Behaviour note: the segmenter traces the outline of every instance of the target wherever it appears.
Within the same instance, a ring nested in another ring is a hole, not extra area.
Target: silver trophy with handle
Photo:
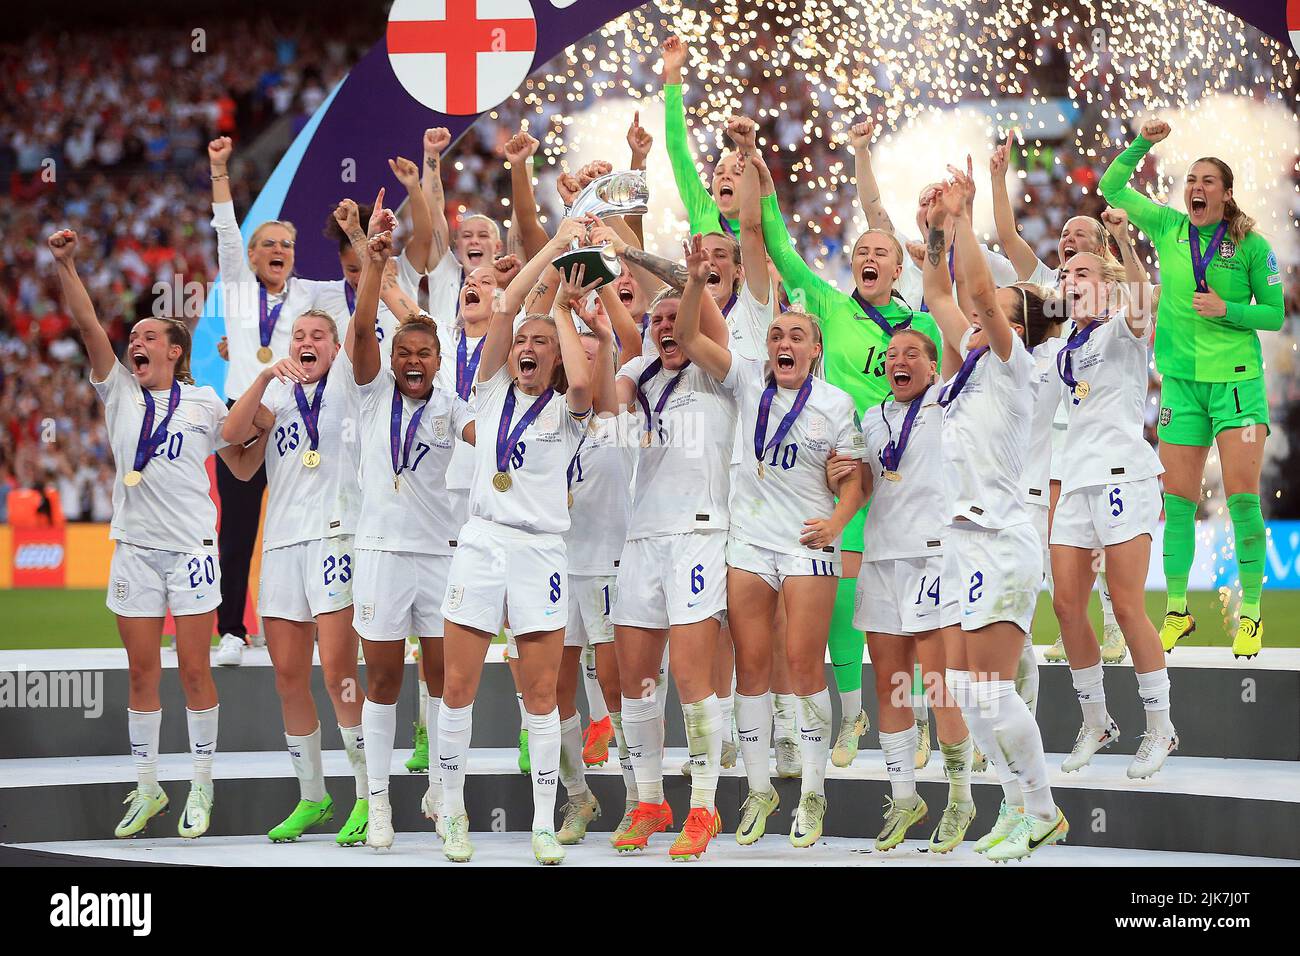
[[[610,173],[595,179],[586,186],[565,211],[566,218],[579,219],[591,214],[601,218],[608,216],[644,215],[648,210],[648,188],[645,172],[640,169]],[[580,246],[575,239],[572,248],[553,260],[553,264],[563,274],[567,275],[580,264],[585,267],[585,283],[598,281],[602,286],[618,278],[622,272],[622,264],[609,248],[604,246]]]

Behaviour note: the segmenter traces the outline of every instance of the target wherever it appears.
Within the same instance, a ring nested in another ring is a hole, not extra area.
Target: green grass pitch
[[[120,646],[113,617],[104,605],[104,593],[99,590],[0,590],[0,650]],[[1265,591],[1263,603],[1266,647],[1300,647],[1300,590]],[[1182,644],[1190,646],[1230,646],[1231,639],[1217,595],[1208,591],[1189,594],[1190,608],[1198,622],[1198,630]],[[1034,643],[1050,644],[1059,632],[1047,595],[1042,596],[1034,626]],[[1164,594],[1147,592],[1147,611],[1157,624],[1164,612]],[[1097,597],[1093,597],[1093,618],[1100,628],[1100,611]]]

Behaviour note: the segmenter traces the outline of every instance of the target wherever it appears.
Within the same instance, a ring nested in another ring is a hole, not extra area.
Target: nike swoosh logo
[[[854,664],[860,664],[862,661],[850,659],[849,661],[839,662],[832,660],[832,667],[839,667],[850,666]]]
[[[1054,825],[1043,838],[1036,840],[1032,837],[1032,832],[1028,845],[1030,850],[1034,850],[1044,843],[1047,839],[1055,833],[1056,829],[1055,823]]]
[[[539,772],[537,776],[544,778],[555,774],[558,771],[550,771],[546,772]]]
[[[458,759],[460,755],[455,755],[451,756],[439,756],[439,761],[449,761]]]
[[[194,747],[196,749],[201,750],[212,746],[215,741],[210,742],[195,744]]]
[[[745,736],[753,735],[758,733],[759,729],[760,728],[756,727],[748,730],[738,730],[738,734]]]
[[[687,607],[692,608],[700,604],[702,602],[699,600],[691,602],[687,602]]]
[[[338,596],[339,592],[332,591],[328,591],[328,596],[332,598]]]

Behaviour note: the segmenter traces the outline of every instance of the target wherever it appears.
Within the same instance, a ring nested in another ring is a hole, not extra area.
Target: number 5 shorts
[[[961,615],[960,624],[963,631],[973,631],[997,622],[1010,622],[1025,632],[1029,632],[1042,578],[1041,542],[1031,523],[1027,521],[996,531],[984,529],[970,522],[956,522],[945,529],[943,540],[948,564],[944,584],[947,593],[949,580],[954,579]]]
[[[318,615],[343,610],[353,604],[354,552],[351,534],[297,543],[263,552],[259,585],[258,610],[261,617],[303,622],[314,620]]]
[[[567,551],[561,535],[532,533],[472,516],[459,534],[457,547],[451,562],[441,614],[448,621],[495,636],[502,627],[508,606],[510,626],[516,636],[564,629],[568,619]]]
[[[1155,540],[1162,506],[1162,499],[1159,478],[1152,477],[1123,483],[1083,487],[1064,494],[1059,499],[1052,523],[1050,544],[1087,549],[1097,549],[1123,543],[1144,534]]]
[[[118,540],[111,561],[106,605],[113,613],[125,617],[164,617],[169,610],[175,616],[204,614],[216,609],[221,604],[221,577],[216,552],[199,551],[191,554],[140,547]]]
[[[714,617],[721,620],[726,608],[726,573],[725,548],[728,535],[725,530],[673,534],[628,540],[620,557],[617,600],[613,617],[615,625],[661,630],[672,626],[696,623]]]

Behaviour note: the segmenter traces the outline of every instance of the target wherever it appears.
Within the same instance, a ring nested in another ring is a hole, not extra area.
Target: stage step
[[[1269,649],[1256,661],[1234,661],[1225,648],[1181,648],[1170,657],[1174,717],[1184,756],[1300,761],[1300,650]],[[7,732],[0,737],[0,759],[118,754],[126,739],[127,672],[125,652],[120,649],[0,652],[0,706]],[[250,649],[241,668],[213,668],[221,706],[220,744],[229,751],[280,751],[283,747],[282,727],[273,674],[265,649]],[[519,720],[512,679],[494,647],[474,712],[474,747],[510,747],[518,740]],[[1041,664],[1038,719],[1048,751],[1067,752],[1073,745],[1081,717],[1065,664]],[[1131,664],[1106,667],[1108,704],[1124,735],[1115,752],[1133,754],[1145,724]],[[187,750],[183,697],[174,674],[166,673],[162,683],[163,720],[161,747],[164,752]],[[416,704],[415,664],[407,665],[400,706],[399,743],[409,742]],[[668,746],[685,746],[681,712],[670,680],[667,714]],[[313,674],[313,690],[329,741],[331,708],[318,667]],[[875,726],[874,678],[870,663],[864,665],[865,706]],[[175,653],[163,651],[163,668],[175,670]],[[585,694],[580,690],[578,707],[586,713]]]
[[[1300,860],[1300,765],[1288,762],[1173,756],[1155,779],[1134,782],[1126,778],[1127,757],[1102,753],[1081,773],[1061,774],[1061,754],[1048,756],[1055,796],[1071,823],[1070,843],[1082,846],[1243,855]],[[102,839],[119,818],[121,802],[135,779],[129,758],[107,757],[0,760],[0,843],[25,843]],[[215,836],[254,836],[272,827],[293,805],[299,794],[285,753],[219,753],[216,760],[216,809],[211,833]],[[523,830],[531,827],[531,780],[518,772],[514,749],[476,749],[470,753],[466,800],[473,827],[484,830]],[[862,751],[851,768],[829,768],[827,834],[856,840],[875,836],[888,786],[881,752]],[[423,833],[432,827],[418,809],[428,781],[424,775],[408,775],[400,766],[410,752],[395,753],[392,786],[395,826],[400,833]],[[158,769],[175,811],[151,825],[150,836],[169,837],[186,794],[190,763],[186,753],[161,756]],[[624,788],[616,765],[588,771],[588,783],[605,810],[591,831],[610,832],[621,816]],[[337,807],[335,827],[340,826],[355,796],[349,767],[343,751],[326,751],[325,768]],[[938,755],[918,775],[918,789],[931,808],[930,822],[914,832],[928,837],[943,809],[947,789]],[[686,751],[673,748],[665,756],[665,789],[679,826],[689,804],[689,781],[679,773]],[[973,775],[978,816],[969,836],[979,837],[993,824],[1001,794],[990,772]],[[745,787],[739,768],[724,772],[718,788],[718,806],[727,828],[734,828]],[[790,814],[798,801],[799,781],[777,780],[782,808],[769,824],[771,834],[788,832]]]

